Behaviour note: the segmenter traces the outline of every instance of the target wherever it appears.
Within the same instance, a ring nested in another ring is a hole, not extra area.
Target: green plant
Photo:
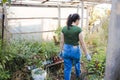
[[[52,57],[57,55],[58,54],[60,49],[59,50],[59,46],[57,46],[53,43],[55,42],[43,42],[42,45],[42,52],[46,55],[44,56],[48,59]]]
[[[4,3],[8,2],[10,5],[11,1],[12,0],[3,0],[0,2]]]
[[[62,27],[58,27],[55,32],[57,36],[58,40],[60,40],[60,36],[62,29]]]
[[[88,76],[89,78],[89,80],[94,80],[92,79],[97,80],[99,79],[102,80],[102,79],[104,76],[105,68],[106,54],[105,55],[106,51],[107,42],[108,34],[108,27],[107,29],[108,25],[108,20],[106,20],[102,26],[101,29],[100,27],[98,32],[94,32],[93,34],[87,34],[85,38],[85,40],[87,44],[88,48],[90,51],[92,56],[92,60],[90,62],[86,61],[86,60],[83,56],[83,61],[86,65],[85,64],[86,69],[88,72],[89,73],[93,73],[93,74],[92,76]]]
[[[0,70],[0,80],[8,80],[10,77],[10,75],[8,71]]]
[[[4,41],[4,45],[0,39],[0,80],[6,80],[10,78],[10,74],[9,70],[6,70],[6,66],[7,62],[11,60],[14,56],[13,52],[12,54],[11,51],[7,48],[10,48],[6,46],[5,42]]]
[[[2,39],[2,35],[0,31],[0,39]]]
[[[92,54],[92,60],[91,61],[87,61],[85,57],[82,58],[82,60],[84,63],[84,67],[87,72],[88,75],[86,75],[86,79],[87,78],[90,80],[102,80],[104,76],[105,68],[105,62],[106,58],[105,51],[103,50],[101,50],[97,53]]]
[[[25,41],[21,41],[17,40],[19,41],[13,41],[11,42],[11,46],[15,48],[13,49],[15,53],[16,51],[16,58],[17,56],[23,58],[20,60],[24,59],[25,61],[25,65],[34,65],[35,64],[39,66],[40,64],[41,66],[41,60],[43,59],[42,56],[43,58],[43,53],[40,51],[42,51],[41,48],[41,43],[37,42],[32,42],[24,40]]]
[[[17,41],[13,41],[10,43],[6,43],[5,41],[2,47],[2,41],[0,41],[0,80],[7,80],[15,71],[20,70],[26,65],[30,65],[28,64],[33,65],[29,63],[32,63],[38,62],[38,60],[39,60],[39,63],[42,61],[40,59],[37,60],[38,59],[36,59],[31,58],[35,56],[34,55],[38,54],[39,51],[40,53],[40,44],[36,43],[38,42],[31,43],[33,42],[22,41],[24,42]],[[37,65],[38,63],[36,64]]]
[[[20,40],[17,40],[13,41],[9,42],[11,43],[4,44],[4,47],[3,48],[0,48],[0,53],[1,53],[0,56],[0,80],[6,80],[15,72],[20,70],[26,66],[30,66],[35,65],[38,67],[43,67],[43,66],[42,62],[45,61],[45,60],[57,55],[59,51],[59,46],[57,46],[53,43],[55,42],[44,42],[40,43],[35,41],[34,42],[25,40],[21,41]],[[1,47],[1,40],[0,42],[0,47]]]
[[[93,54],[92,59],[90,62],[85,62],[89,64],[86,66],[86,67],[89,73],[90,72],[91,72],[103,77],[104,76],[105,64],[105,54],[103,53],[99,53],[97,54]]]

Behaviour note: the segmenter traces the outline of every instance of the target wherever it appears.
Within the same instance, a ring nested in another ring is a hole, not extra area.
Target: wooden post
[[[4,38],[7,42],[11,34],[9,31],[8,26],[7,13],[6,3],[4,3],[3,6],[3,11],[4,23],[3,21],[4,33],[3,31]]]
[[[59,2],[58,5],[58,27],[61,27],[61,10]]]
[[[83,28],[84,16],[84,2],[85,1],[81,0],[81,28]]]
[[[4,19],[5,17],[3,13],[2,16],[2,38],[1,36],[2,40],[2,46],[1,46],[3,49],[4,39]]]
[[[89,8],[87,6],[87,8],[86,11],[87,9],[86,16],[86,28],[88,32],[89,22]]]
[[[3,4],[2,11],[2,45],[4,41],[4,32],[5,24],[4,26],[5,20],[5,11],[4,7],[5,9],[5,4]]]
[[[79,15],[79,10],[80,6],[78,4],[77,6],[77,12]]]
[[[4,39],[4,14],[2,14],[2,42]]]
[[[3,50],[4,48],[3,49],[4,46],[4,41],[5,35],[4,37],[5,33],[5,11],[4,7],[5,9],[5,4],[3,4],[2,9],[2,46],[1,46]]]

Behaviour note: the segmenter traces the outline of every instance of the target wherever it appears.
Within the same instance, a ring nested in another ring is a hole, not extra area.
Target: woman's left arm
[[[64,42],[64,34],[62,33],[61,32],[61,36],[60,39],[61,37],[60,42],[60,50],[62,53]]]

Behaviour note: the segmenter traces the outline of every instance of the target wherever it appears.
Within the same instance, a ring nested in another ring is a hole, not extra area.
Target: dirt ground
[[[51,80],[64,80],[64,69],[63,64],[59,64],[61,65],[57,65],[50,68],[48,72],[49,78],[48,80],[50,79]],[[76,80],[76,78],[74,66],[73,66],[71,74],[71,80]]]

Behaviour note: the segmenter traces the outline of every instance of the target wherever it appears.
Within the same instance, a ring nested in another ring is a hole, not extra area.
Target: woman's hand
[[[90,61],[91,61],[91,55],[87,53],[86,56],[87,60]]]
[[[63,58],[63,50],[59,52],[59,57],[62,58]]]

